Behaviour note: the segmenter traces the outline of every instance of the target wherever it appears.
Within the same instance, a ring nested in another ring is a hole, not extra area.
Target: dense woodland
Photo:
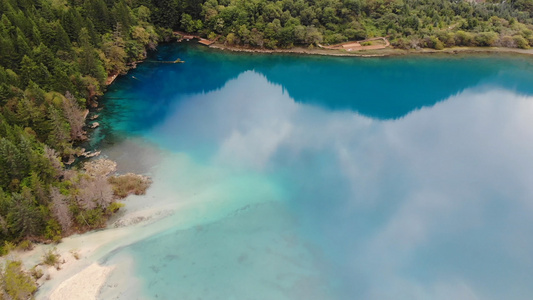
[[[457,0],[282,0],[278,1],[264,0],[192,0],[186,1],[162,0],[160,1],[137,1],[150,8],[153,13],[152,20],[161,27],[178,28],[190,32],[197,32],[212,39],[220,36],[219,41],[232,45],[273,48],[279,47],[286,48],[298,45],[334,44],[350,40],[360,40],[373,37],[388,36],[394,46],[405,49],[425,47],[439,49],[456,46],[497,46],[527,48],[533,44],[533,0],[491,0],[478,2]]]
[[[2,0],[0,6],[0,239],[2,247],[28,239],[36,241],[45,240],[57,240],[70,233],[99,227],[103,225],[108,215],[117,208],[113,187],[106,177],[64,168],[66,162],[81,151],[75,146],[86,138],[85,121],[88,104],[97,96],[103,93],[108,75],[126,72],[128,62],[144,59],[147,49],[155,49],[159,38],[156,28],[149,23],[150,10],[144,6],[131,7],[124,1],[86,1]]]
[[[144,59],[147,51],[156,48],[158,42],[171,39],[173,30],[193,32],[229,45],[272,48],[288,48],[296,45],[309,47],[387,35],[394,46],[405,49],[427,47],[438,49],[456,46],[497,46],[527,48],[533,44],[533,0],[493,1],[480,3],[455,0],[158,0],[0,0],[0,253],[5,253],[17,244],[27,245],[27,241],[55,241],[68,234],[103,226],[107,217],[118,208],[115,199],[127,195],[129,178],[110,177],[69,167],[66,163],[80,153],[79,143],[86,139],[85,119],[88,107],[103,93],[108,76],[127,72],[129,63]],[[0,293],[15,299],[22,299],[36,290],[29,284],[26,289],[9,287],[7,281],[25,283],[27,278],[19,274],[20,264],[8,263],[0,275]],[[27,290],[22,296],[15,293]]]

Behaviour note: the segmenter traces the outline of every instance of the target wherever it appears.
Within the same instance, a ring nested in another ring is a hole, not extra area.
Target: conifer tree
[[[0,168],[3,172],[0,172],[0,182],[3,186],[7,186],[14,190],[18,188],[17,182],[21,181],[28,170],[29,166],[26,157],[13,142],[4,138],[0,138]]]
[[[57,108],[50,104],[48,108],[48,113],[50,128],[50,132],[48,136],[47,143],[53,147],[58,151],[63,152],[69,148],[68,143],[70,140],[70,129],[68,124]]]
[[[41,213],[35,204],[35,200],[29,189],[29,188],[24,187],[21,193],[12,193],[12,202],[7,217],[8,226],[11,233],[16,236],[25,237],[36,236],[40,234],[42,230],[43,222],[42,214]]]
[[[104,82],[106,77],[105,70],[101,62],[98,58],[97,54],[90,41],[89,31],[85,28],[80,29],[79,43],[81,48],[80,57],[80,69],[81,73],[85,75],[89,75],[97,79],[100,83]]]

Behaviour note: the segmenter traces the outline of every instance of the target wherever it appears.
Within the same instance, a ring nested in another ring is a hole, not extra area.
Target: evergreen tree
[[[17,52],[17,55],[21,58],[27,55],[31,56],[32,52],[28,42],[24,35],[20,29],[21,28],[17,28],[16,39],[15,44],[15,48]]]
[[[71,41],[76,41],[80,33],[80,31],[83,26],[83,18],[76,9],[71,8],[65,11],[61,20],[62,27],[64,28],[68,36]]]
[[[0,168],[3,172],[0,172],[0,182],[3,187],[8,187],[12,190],[17,190],[20,182],[24,177],[27,173],[29,168],[29,163],[26,158],[26,155],[20,151],[20,149],[11,141],[4,138],[0,138]]]
[[[85,75],[89,75],[95,78],[102,83],[105,81],[106,75],[105,70],[101,62],[98,58],[98,56],[90,41],[89,31],[85,27],[80,30],[79,40],[79,44],[81,48],[80,56],[80,69],[81,73]]]
[[[69,148],[68,143],[70,140],[70,129],[68,124],[64,118],[58,110],[53,105],[49,105],[48,109],[48,113],[50,128],[50,132],[47,139],[47,144],[51,146],[58,151],[63,152]]]
[[[12,200],[7,217],[8,226],[11,233],[16,236],[25,237],[38,236],[42,232],[43,226],[43,217],[40,210],[35,204],[35,200],[29,189],[29,188],[24,187],[21,193],[12,193]]]
[[[24,56],[21,61],[20,73],[21,77],[21,83],[25,86],[29,84],[31,80],[37,78],[40,71],[35,61],[32,60],[29,56],[25,55]]]
[[[85,0],[84,3],[84,7],[87,17],[93,22],[96,29],[99,33],[105,33],[110,27],[112,23],[108,7],[103,0]]]

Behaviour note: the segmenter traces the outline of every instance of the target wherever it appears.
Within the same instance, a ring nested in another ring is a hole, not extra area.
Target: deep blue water
[[[162,45],[146,62],[114,83],[102,101],[104,106],[93,141],[120,160],[142,164],[150,159],[130,146],[151,147],[162,157],[147,171],[155,176],[150,196],[165,199],[166,203],[184,203],[188,206],[171,216],[173,224],[152,237],[129,246],[112,255],[134,257],[134,276],[140,280],[138,298],[161,299],[531,299],[533,292],[533,117],[533,60],[523,57],[499,56],[443,56],[380,58],[346,58],[311,56],[238,54],[223,52],[189,44]],[[162,64],[155,61],[182,59],[185,64]]]

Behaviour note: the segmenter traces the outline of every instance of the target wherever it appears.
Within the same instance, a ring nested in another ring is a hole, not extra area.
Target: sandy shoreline
[[[50,300],[69,300],[73,299],[84,300],[89,300],[96,299],[102,286],[105,282],[108,276],[115,267],[101,266],[97,263],[93,263],[82,271],[61,283],[52,293],[50,296]]]
[[[438,54],[454,55],[457,54],[510,54],[533,55],[533,49],[504,48],[502,47],[460,47],[448,48],[441,50],[428,49],[412,50],[406,50],[391,48],[376,50],[365,50],[349,52],[341,50],[324,49],[318,48],[313,49],[298,47],[287,49],[270,49],[248,48],[229,46],[217,43],[208,47],[212,48],[227,51],[252,53],[269,54],[291,54],[314,55],[352,57],[382,57],[405,56],[419,55]]]
[[[71,299],[97,299],[101,289],[108,277],[114,269],[113,265],[101,264],[105,257],[115,249],[134,243],[169,227],[169,222],[159,222],[173,214],[176,207],[162,207],[137,210],[125,214],[109,224],[107,228],[82,234],[76,234],[63,239],[59,244],[53,245],[38,244],[33,250],[25,252],[14,252],[11,257],[21,260],[28,271],[35,266],[43,272],[43,276],[36,282],[39,286],[35,299],[52,299],[56,300]],[[45,252],[54,248],[59,256],[59,263],[55,266],[47,266],[40,263]],[[150,230],[139,230],[148,226]]]

